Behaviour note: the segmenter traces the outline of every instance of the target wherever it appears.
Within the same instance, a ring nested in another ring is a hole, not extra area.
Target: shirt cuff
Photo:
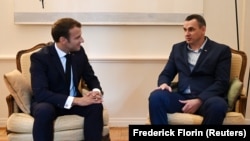
[[[73,101],[74,97],[70,96],[69,95],[65,103],[64,108],[66,109],[70,109],[72,106]]]
[[[91,91],[96,91],[100,93],[101,93],[100,89],[96,88],[95,88]]]

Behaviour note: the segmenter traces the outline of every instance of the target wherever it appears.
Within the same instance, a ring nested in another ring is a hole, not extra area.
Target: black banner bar
[[[195,125],[129,125],[129,141],[139,141],[145,139],[159,141],[166,141],[166,139],[195,139],[192,141],[212,141],[228,139],[232,140],[243,141],[250,141],[250,126],[248,125]]]

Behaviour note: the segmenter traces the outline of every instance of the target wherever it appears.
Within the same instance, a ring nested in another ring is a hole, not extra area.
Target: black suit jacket
[[[207,41],[198,59],[193,71],[190,70],[188,62],[188,55],[187,44],[185,41],[173,45],[168,62],[162,72],[160,73],[158,81],[158,86],[164,83],[166,83],[169,85],[178,72],[178,90],[182,93],[189,85],[192,93],[196,93],[201,100],[203,101],[213,96],[217,96],[226,97],[229,86],[230,77],[231,59],[231,51],[229,47],[225,45],[217,43],[207,38]]]
[[[68,96],[68,92],[66,80],[63,67],[54,45],[52,45],[43,48],[37,52],[36,52],[31,55],[31,65],[30,69],[31,77],[31,82],[33,93],[33,102],[47,102],[52,104],[58,107],[63,108],[65,103]],[[89,89],[98,88],[102,91],[99,80],[95,75],[91,65],[90,64],[86,54],[83,47],[78,51],[72,53],[72,59],[73,81],[77,91],[77,96],[82,96],[77,88],[81,79],[84,79]]]

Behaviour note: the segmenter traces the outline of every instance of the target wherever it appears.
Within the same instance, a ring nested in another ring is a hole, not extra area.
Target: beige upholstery
[[[244,118],[245,114],[247,97],[245,89],[244,90],[244,86],[243,89],[240,89],[236,102],[235,102],[233,110],[228,112],[224,120],[223,124],[227,125],[244,124],[245,124],[245,120]],[[245,69],[246,71],[247,58],[246,54],[244,52],[231,49],[232,54],[231,71],[230,78],[232,82],[235,78],[238,78],[242,83],[244,79]],[[174,125],[191,125],[193,124],[198,125],[202,123],[203,117],[199,115],[190,114],[186,113],[167,113],[168,117],[168,120],[169,124]],[[150,120],[148,116],[146,123],[150,125]],[[175,80],[177,80],[176,77]]]
[[[32,94],[30,86],[30,75],[29,71],[30,63],[30,57],[31,53],[51,43],[52,42],[46,43],[48,44],[42,43],[37,45],[29,49],[20,51],[17,53],[16,60],[17,70],[14,70],[5,74],[4,75],[4,80],[11,94],[6,97],[8,106],[9,114],[7,121],[7,129],[8,137],[9,141],[32,141],[32,131],[34,119],[30,114],[29,107],[29,101],[31,96],[27,96]],[[83,131],[84,118],[77,115],[68,115],[59,117],[55,120],[54,131],[54,141],[75,141],[84,140]],[[106,108],[104,108],[103,115],[104,120],[103,135],[103,141],[110,141],[109,130],[109,117],[108,112]],[[87,90],[81,87],[84,86],[83,82],[78,86],[83,92]]]

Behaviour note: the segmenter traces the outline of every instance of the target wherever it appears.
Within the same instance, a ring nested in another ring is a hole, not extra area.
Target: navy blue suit
[[[202,50],[200,55],[195,66],[192,71],[189,66],[188,59],[188,53],[187,44],[185,41],[173,45],[172,50],[170,54],[169,59],[166,65],[160,74],[158,80],[158,86],[164,83],[170,85],[177,73],[178,75],[178,91],[173,94],[165,90],[155,90],[150,94],[149,101],[149,105],[150,119],[152,124],[168,124],[167,117],[166,113],[182,112],[183,104],[177,101],[180,99],[182,100],[195,98],[199,98],[203,103],[196,113],[202,115],[204,118],[202,124],[222,124],[227,110],[227,101],[226,97],[229,86],[230,77],[231,57],[231,52],[229,47],[225,45],[217,43],[207,38],[207,42]],[[190,85],[191,94],[184,94],[185,89]]]
[[[74,106],[70,109],[65,109],[64,106],[67,99],[69,97],[67,84],[63,67],[54,45],[52,45],[43,48],[39,51],[32,54],[31,57],[31,65],[30,70],[31,76],[31,80],[33,95],[31,110],[32,115],[35,119],[33,129],[33,136],[35,141],[53,141],[53,123],[55,119],[59,116],[64,115],[76,114],[85,117],[84,131],[84,135],[86,140],[96,141],[100,141],[102,137],[103,121],[103,104],[94,104],[87,106]],[[89,89],[98,88],[102,91],[98,78],[96,77],[85,52],[83,48],[81,47],[80,51],[72,52],[72,63],[73,81],[76,88],[77,93],[77,97],[82,96],[77,88],[81,79],[84,79]]]

